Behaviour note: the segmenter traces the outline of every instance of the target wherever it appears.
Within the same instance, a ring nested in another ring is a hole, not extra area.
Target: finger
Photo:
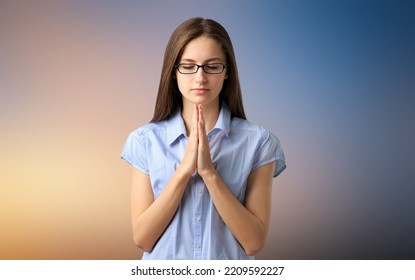
[[[198,114],[199,122],[201,122],[204,126],[205,124],[205,122],[203,113],[203,109],[202,105],[199,105],[198,108]]]
[[[201,106],[199,106],[199,111],[198,109],[199,116],[198,127],[199,133],[198,131],[199,139],[199,147],[201,151],[205,151],[207,149],[208,143],[205,125],[205,121],[203,115],[203,110]]]
[[[198,130],[198,111],[196,103],[194,106],[194,111],[192,116],[192,120],[190,136],[197,136]]]
[[[203,114],[203,110],[202,105],[198,105],[198,116],[199,130],[199,134],[202,133],[204,133],[200,135],[206,136],[205,123],[204,117]]]
[[[199,107],[199,120],[198,124],[199,134],[198,132],[199,137],[198,142],[199,140],[198,151],[199,151],[198,156],[198,161],[197,166],[199,174],[203,177],[203,174],[207,174],[206,172],[210,171],[212,166],[211,157],[209,143],[206,131],[205,122],[203,114],[203,108],[200,104]]]
[[[196,125],[200,120],[200,114],[199,105],[196,104],[194,108],[194,111]]]

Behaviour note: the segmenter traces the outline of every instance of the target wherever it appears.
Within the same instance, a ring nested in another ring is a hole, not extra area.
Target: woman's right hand
[[[197,168],[198,145],[198,108],[195,103],[193,113],[192,120],[188,142],[186,150],[182,161],[179,167],[183,173],[190,177],[196,170]]]

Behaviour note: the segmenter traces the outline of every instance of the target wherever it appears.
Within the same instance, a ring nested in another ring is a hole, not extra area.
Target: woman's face
[[[176,70],[176,75],[178,86],[183,98],[183,106],[187,106],[192,104],[215,105],[219,105],[219,95],[223,86],[224,81],[227,77],[226,67],[221,74],[206,74],[201,66],[196,73],[190,74],[183,74]],[[215,40],[206,36],[201,36],[189,42],[185,47],[178,64],[189,64],[189,66],[186,65],[187,69],[192,68],[191,64],[205,65],[208,64],[219,64],[221,70],[221,65],[226,65],[226,57],[220,44]]]

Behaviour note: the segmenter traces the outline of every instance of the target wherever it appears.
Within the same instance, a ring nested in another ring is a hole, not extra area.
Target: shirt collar
[[[213,130],[218,129],[223,131],[226,137],[228,137],[229,132],[230,128],[231,117],[231,113],[229,108],[225,102],[222,102],[222,104],[218,119]]]
[[[182,118],[180,109],[179,109],[168,119],[167,124],[167,140],[169,145],[171,145],[175,140],[181,136],[186,136],[186,130],[183,119]]]
[[[175,140],[181,136],[186,136],[186,129],[181,115],[181,111],[177,110],[168,121],[167,138],[168,144],[172,144]],[[226,103],[223,101],[220,111],[218,119],[212,131],[219,130],[223,131],[227,138],[229,133],[230,128],[231,116],[230,110]]]

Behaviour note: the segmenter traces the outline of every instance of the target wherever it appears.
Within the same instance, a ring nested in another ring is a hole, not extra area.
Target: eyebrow
[[[214,61],[218,61],[223,62],[223,60],[217,57],[215,57],[204,61],[203,64],[204,64]],[[187,58],[180,59],[180,62],[185,62],[196,63],[196,61],[192,59],[188,58]]]

